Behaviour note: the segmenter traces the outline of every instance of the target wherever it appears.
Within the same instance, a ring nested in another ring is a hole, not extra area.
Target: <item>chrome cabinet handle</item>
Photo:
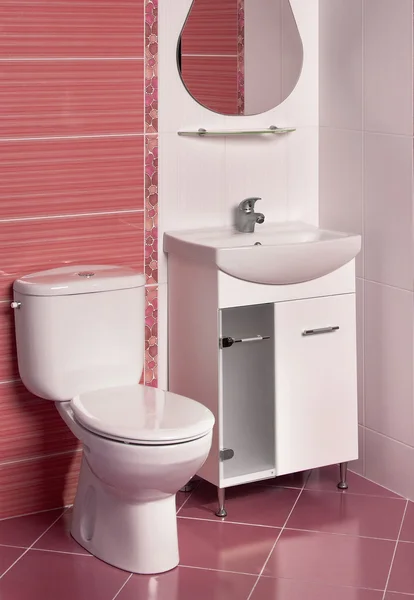
[[[259,342],[265,340],[270,339],[270,336],[265,336],[257,335],[257,336],[249,338],[244,338],[236,339],[230,336],[221,338],[220,341],[220,348],[227,348],[232,346],[233,344],[238,343],[244,343]]]
[[[328,327],[318,328],[314,329],[310,329],[302,331],[302,336],[308,336],[334,332],[339,330],[341,328],[338,326],[330,326]]]

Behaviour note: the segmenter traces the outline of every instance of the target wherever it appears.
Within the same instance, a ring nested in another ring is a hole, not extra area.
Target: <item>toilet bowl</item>
[[[53,400],[62,418],[73,433],[83,444],[83,456],[70,533],[78,543],[94,555],[112,565],[131,572],[147,574],[166,572],[179,564],[175,500],[176,492],[200,469],[211,448],[214,417],[208,409],[196,401],[165,391],[137,384],[143,366],[144,304],[144,277],[128,268],[88,265],[49,270],[23,277],[14,283],[14,303],[19,370],[23,382],[30,391],[46,399]]]

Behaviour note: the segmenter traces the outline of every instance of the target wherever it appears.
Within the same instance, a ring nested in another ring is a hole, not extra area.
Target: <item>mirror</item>
[[[303,46],[289,0],[194,0],[178,41],[177,58],[178,66],[183,83],[192,97],[203,106],[215,112],[226,115],[253,115],[267,111],[277,106],[291,94],[299,78],[303,62]]]

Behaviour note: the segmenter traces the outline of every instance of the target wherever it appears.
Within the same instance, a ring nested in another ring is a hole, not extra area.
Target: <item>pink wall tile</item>
[[[82,454],[78,451],[0,465],[0,518],[55,508],[72,503],[76,489],[79,469]]]
[[[413,343],[414,320],[413,315],[413,293],[403,290],[381,285],[366,281],[364,294],[365,332],[364,336],[365,342],[364,362],[365,370],[365,423],[366,427],[410,445],[414,445],[413,367],[414,362]]]
[[[364,0],[364,69],[365,129],[369,131],[413,135],[413,53],[412,49],[413,35],[413,0]]]
[[[144,208],[144,136],[130,137],[87,139],[44,139],[33,141],[0,142],[0,219],[23,217],[44,216],[120,210],[135,210]]]
[[[75,449],[79,446],[79,442],[72,434],[60,416],[53,402],[41,399],[31,394],[21,382],[0,384],[0,419],[2,430],[2,434],[0,438],[0,463],[8,461],[26,459]]]
[[[234,115],[238,113],[237,56],[229,57],[183,56],[182,61],[182,76],[189,93],[200,103],[211,110],[224,114]]]
[[[237,55],[237,0],[194,0],[188,19],[183,30],[182,41],[182,54],[226,54]]]
[[[363,0],[320,0],[319,4],[320,24],[320,62],[319,66],[320,102],[320,126],[325,126],[348,129],[362,129],[363,101],[363,25],[362,21],[363,7]]]
[[[361,425],[365,423],[365,401],[364,380],[365,376],[364,369],[364,317],[364,304],[365,280],[356,277],[356,316],[357,338],[357,373],[358,395],[358,421]]]
[[[145,384],[153,387],[157,387],[158,371],[158,290],[157,286],[146,287],[146,300],[145,323],[145,355],[144,378]]]
[[[14,380],[19,378],[19,375],[17,367],[15,338],[13,315],[11,314],[13,311],[10,306],[10,302],[0,302],[0,382]],[[2,426],[0,423],[0,440],[1,442]]]
[[[364,231],[365,277],[373,281],[410,290],[413,290],[413,255],[412,202],[413,138],[391,135],[365,133],[364,151],[365,155],[364,202]]]
[[[0,58],[37,57],[143,57],[143,47],[144,24],[142,16],[144,0],[119,0],[115,3],[109,3],[102,0],[87,2],[83,0],[71,0],[67,4],[54,0],[47,0],[25,3],[14,0],[0,0],[0,21],[2,25],[2,35],[0,39]]]
[[[156,133],[158,130],[158,0],[146,0],[145,15],[145,55],[146,59],[145,64],[145,111],[146,133]]]
[[[144,266],[143,243],[144,216],[142,212],[134,213],[79,217],[48,219],[29,221],[0,222],[0,253],[2,257],[2,270],[0,274],[0,299],[7,299],[10,295],[10,287],[14,279],[24,274],[71,263],[84,264],[114,264],[129,265],[142,271]]]
[[[144,99],[143,94],[144,60],[126,61],[71,61],[16,61],[2,63],[0,79],[0,137],[28,137],[33,136],[140,133],[144,131]]]
[[[157,137],[151,136],[147,136],[146,141],[145,168],[145,268],[147,284],[153,284],[158,282],[158,142]]]

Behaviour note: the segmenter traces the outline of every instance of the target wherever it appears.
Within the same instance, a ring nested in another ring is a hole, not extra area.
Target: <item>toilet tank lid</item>
[[[129,267],[106,265],[73,265],[42,271],[26,275],[15,281],[13,287],[14,291],[25,295],[42,296],[61,296],[119,290],[140,287],[145,285],[145,275]]]

